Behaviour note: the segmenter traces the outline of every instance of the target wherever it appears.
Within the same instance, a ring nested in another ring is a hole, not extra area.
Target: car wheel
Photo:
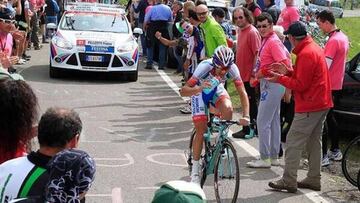
[[[63,74],[62,75],[62,70],[58,68],[56,68],[51,65],[51,61],[50,60],[49,67],[49,74],[50,78],[60,78]]]
[[[128,80],[132,82],[136,82],[138,78],[138,70],[135,71],[130,73],[128,73]]]

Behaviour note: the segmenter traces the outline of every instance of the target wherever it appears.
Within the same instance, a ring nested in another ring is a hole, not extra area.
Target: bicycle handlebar
[[[221,120],[217,118],[214,118],[213,122],[216,123],[222,124],[229,125],[235,124],[240,125],[240,122],[237,120]]]

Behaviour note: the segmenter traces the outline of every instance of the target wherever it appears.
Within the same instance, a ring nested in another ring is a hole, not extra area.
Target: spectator
[[[332,12],[328,10],[322,10],[317,16],[317,23],[322,31],[329,36],[328,40],[325,45],[324,51],[325,55],[331,83],[332,97],[335,106],[337,104],[341,96],[341,93],[344,77],[346,60],[349,48],[349,42],[347,36],[339,29],[337,27],[335,23],[335,18]],[[342,154],[339,148],[339,134],[337,124],[334,117],[333,107],[328,112],[326,121],[328,129],[326,133],[323,135],[322,142],[323,155],[322,166],[326,166],[330,164],[329,159],[339,161],[342,159]],[[327,138],[329,137],[331,141],[331,146],[329,152],[327,145]]]
[[[258,17],[261,13],[262,11],[260,7],[257,3],[254,2],[254,0],[245,0],[245,3],[247,3],[243,6],[252,12],[254,18]]]
[[[286,88],[284,97],[281,102],[280,113],[281,133],[281,142],[280,146],[279,157],[283,157],[283,147],[286,141],[286,138],[294,117],[294,108],[295,106],[294,101],[292,97],[291,90],[287,88]],[[275,25],[273,28],[274,31],[281,41],[283,43],[285,39],[284,30],[282,26]]]
[[[0,185],[3,186],[2,191],[0,195],[0,199],[4,199],[8,201],[15,198],[31,197],[38,197],[44,200],[45,188],[49,180],[49,175],[46,171],[46,166],[52,157],[59,152],[65,149],[76,148],[78,144],[80,135],[82,128],[82,123],[78,114],[73,110],[61,108],[49,108],[41,117],[38,128],[38,140],[40,147],[39,151],[33,152],[26,156],[10,160],[0,165]],[[21,186],[31,182],[33,183],[30,188]]]
[[[39,21],[38,11],[40,7],[39,8],[38,1],[40,1],[41,0],[30,0],[30,9],[32,13],[31,20],[30,18],[31,34],[31,41],[33,44],[35,50],[40,50],[42,46],[41,47],[40,42],[37,34],[39,30],[39,25],[38,21]]]
[[[196,13],[199,20],[201,22],[200,27],[202,30],[204,34],[205,48],[206,57],[211,58],[215,50],[218,46],[223,45],[227,46],[227,44],[226,37],[222,28],[215,20],[215,19],[208,15],[209,11],[207,6],[205,4],[201,4],[196,6]]]
[[[220,24],[224,31],[226,36],[228,39],[232,39],[232,33],[231,24],[225,20],[225,11],[221,8],[216,8],[212,11],[212,15],[216,21]]]
[[[154,40],[156,31],[161,32],[163,37],[167,39],[170,39],[168,27],[170,22],[172,22],[172,14],[171,10],[168,6],[163,4],[163,0],[156,0],[156,4],[149,11],[145,16],[144,23],[144,28],[148,29],[147,34],[147,42],[148,52],[146,69],[152,69],[153,63],[154,50],[155,44],[159,44],[159,70],[164,70],[165,63],[166,59],[166,47],[157,40],[158,39]]]
[[[139,27],[139,12],[136,13],[134,10],[134,8],[138,7],[139,3],[139,0],[132,0],[131,5],[129,9],[129,15],[130,19],[129,20],[131,24],[132,29],[137,28],[135,27]]]
[[[326,115],[328,111],[333,105],[331,98],[331,86],[324,54],[322,50],[307,33],[305,25],[301,22],[294,22],[284,34],[287,35],[291,43],[294,47],[293,53],[297,55],[293,72],[288,70],[283,64],[273,64],[268,80],[282,84],[294,92],[295,106],[295,116],[286,140],[285,155],[285,165],[283,175],[280,180],[269,182],[269,187],[279,190],[286,190],[294,194],[298,188],[306,188],[318,191],[321,191],[321,176],[320,172],[321,164],[321,133]],[[304,148],[307,154],[309,162],[309,168],[307,176],[304,180],[297,182],[297,172],[299,165],[301,156]]]
[[[18,30],[21,31],[21,32],[25,39],[19,42],[19,53],[18,53],[21,57],[23,59],[28,60],[32,57],[26,54],[27,43],[28,45],[30,37],[29,31],[30,25],[30,16],[31,12],[29,8],[29,2],[26,0],[19,0],[21,1],[17,1],[16,6],[17,9],[21,8],[21,12],[16,14],[15,18],[17,22],[18,26]]]
[[[53,23],[56,25],[58,24],[57,17],[57,16],[60,11],[59,7],[56,1],[54,0],[47,0],[44,2],[46,2],[45,15],[46,15],[45,22],[46,24]],[[49,36],[48,35],[48,30],[46,29],[45,39],[44,42],[46,42],[46,40]]]
[[[183,3],[180,1],[176,1],[172,3],[172,8],[174,23],[173,21],[172,32],[172,39],[178,39],[182,36],[182,32],[181,34],[176,27],[176,23],[180,22],[183,17],[182,12],[183,14]],[[173,48],[172,48],[174,55],[177,61],[177,70],[173,73],[176,74],[182,74],[183,70],[183,62],[182,55],[183,49],[181,46],[177,46]]]
[[[37,122],[38,110],[38,103],[37,98],[30,86],[26,82],[22,81],[22,76],[15,74],[10,74],[4,69],[0,67],[0,144],[0,164],[10,159],[20,157],[25,155],[30,147],[30,141],[35,135],[35,123]]]
[[[282,26],[284,29],[284,30],[288,30],[288,28],[290,25],[292,23],[300,20],[300,12],[298,8],[295,4],[295,0],[284,0],[286,7],[282,10],[278,19],[277,24],[278,25]],[[290,41],[287,38],[284,42],[284,44],[288,51],[291,52],[291,48],[292,49]]]
[[[141,0],[136,8],[134,4],[132,4],[132,8],[133,7],[135,13],[139,13],[139,20],[138,18],[139,23],[139,27],[143,29],[144,27],[145,10],[148,5],[149,5],[147,0]],[[142,55],[145,56],[147,55],[146,50],[147,52],[146,47],[145,34],[144,34],[140,36],[142,51]]]
[[[186,1],[185,3],[184,1],[183,14],[183,19],[186,20],[188,19],[189,15],[189,10],[195,10],[195,5],[193,1]]]
[[[206,202],[206,198],[204,192],[199,185],[191,182],[179,181],[169,181],[164,184],[156,191],[152,201],[152,203],[202,203]]]
[[[49,162],[48,167],[49,179],[48,183],[46,187],[46,200],[50,203],[62,203],[66,202],[79,203],[84,199],[86,193],[90,188],[94,180],[96,169],[94,160],[85,152],[80,150],[74,149],[66,149],[56,154]]]
[[[262,38],[262,43],[259,52],[257,62],[255,66],[256,70],[256,76],[260,81],[260,99],[257,118],[257,126],[259,138],[259,143],[260,159],[246,163],[248,167],[257,168],[269,168],[272,166],[276,166],[280,165],[278,158],[280,147],[280,140],[281,136],[280,125],[280,102],[285,92],[285,88],[280,84],[271,82],[265,79],[268,73],[267,73],[272,63],[282,63],[289,67],[291,66],[291,61],[289,52],[286,49],[283,44],[273,30],[273,26],[272,17],[267,13],[263,13],[257,17],[256,22],[257,27]]]
[[[277,24],[278,19],[281,12],[281,11],[275,4],[275,0],[264,0],[265,6],[264,10],[262,11],[269,13],[271,16],[275,25]]]
[[[16,56],[12,56],[13,48],[13,37],[10,32],[14,32],[16,29],[14,24],[15,22],[11,17],[11,13],[8,9],[4,8],[2,13],[1,11],[0,14],[0,64],[1,62],[3,68],[7,69],[12,72],[12,66],[17,63],[17,62],[20,59]]]
[[[252,123],[256,119],[257,113],[257,101],[256,97],[255,88],[250,86],[250,80],[252,73],[256,60],[261,43],[261,37],[257,29],[253,26],[254,22],[253,16],[249,10],[243,7],[236,7],[233,12],[232,17],[234,25],[239,26],[238,32],[238,36],[236,50],[236,64],[238,67],[247,93],[249,98],[250,110],[250,119]],[[232,136],[235,138],[243,138],[250,133],[250,126],[244,126],[241,131],[236,132]]]

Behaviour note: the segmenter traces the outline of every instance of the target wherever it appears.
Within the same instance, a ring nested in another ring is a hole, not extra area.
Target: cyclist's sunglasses
[[[8,24],[14,24],[15,22],[15,20],[5,19],[0,18],[0,22]]]

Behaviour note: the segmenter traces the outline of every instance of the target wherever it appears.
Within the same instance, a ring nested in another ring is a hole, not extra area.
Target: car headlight
[[[134,50],[136,48],[136,44],[133,42],[126,42],[128,43],[124,43],[124,44],[119,46],[117,49],[117,51],[122,52],[128,52]]]
[[[52,42],[58,47],[66,49],[70,49],[69,50],[73,48],[73,45],[68,41],[63,38],[58,36],[54,36],[52,39]]]

